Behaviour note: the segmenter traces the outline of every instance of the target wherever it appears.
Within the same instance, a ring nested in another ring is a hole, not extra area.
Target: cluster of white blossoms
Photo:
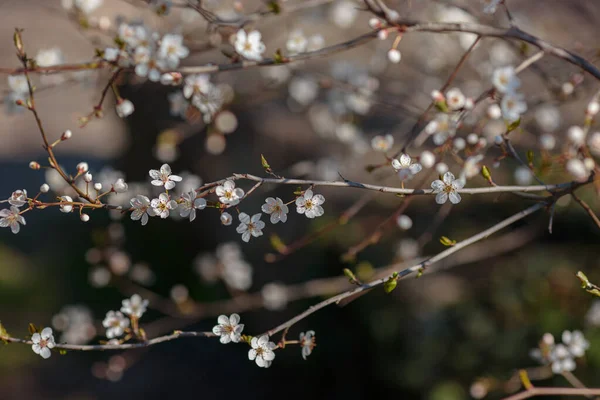
[[[133,220],[141,220],[141,225],[146,225],[150,217],[158,216],[163,219],[168,217],[172,211],[178,210],[181,218],[189,218],[190,222],[196,218],[196,210],[201,210],[205,208],[207,204],[205,199],[197,196],[195,191],[185,192],[178,197],[173,196],[168,192],[176,187],[176,182],[182,182],[182,176],[172,174],[171,167],[167,164],[163,164],[159,170],[150,169],[149,175],[152,179],[151,184],[157,187],[164,187],[165,193],[160,193],[158,197],[151,200],[146,196],[139,194],[130,200],[132,211],[130,217]]]
[[[9,227],[14,235],[20,232],[20,225],[24,225],[27,223],[21,213],[20,207],[21,207],[28,203],[27,191],[25,189],[21,190],[16,190],[7,201],[11,205],[9,209],[4,209],[0,210],[0,227]]]
[[[241,341],[249,341],[251,348],[248,353],[249,360],[255,361],[258,366],[262,368],[269,368],[275,358],[275,351],[279,346],[270,340],[268,335],[255,336],[251,338],[246,336],[242,337],[242,332],[244,328],[244,324],[240,324],[240,316],[234,313],[228,317],[225,315],[220,315],[217,320],[217,324],[213,327],[212,331],[219,339],[222,344],[237,343]],[[298,344],[301,346],[301,352],[303,359],[310,355],[316,346],[316,339],[314,330],[300,333]]]
[[[515,69],[511,66],[507,66],[496,69],[493,73],[492,78],[492,82],[496,91],[501,97],[500,105],[502,116],[509,124],[519,120],[522,114],[527,111],[527,105],[524,100],[524,96],[516,91],[521,85],[520,79],[517,76]]]
[[[548,333],[544,334],[538,348],[530,350],[530,356],[545,365],[551,365],[552,370],[555,374],[559,374],[563,372],[569,372],[575,370],[576,366],[575,358],[579,358],[584,356],[585,352],[590,346],[589,342],[585,338],[582,331],[564,331],[562,334],[562,343],[556,344],[553,334]]]

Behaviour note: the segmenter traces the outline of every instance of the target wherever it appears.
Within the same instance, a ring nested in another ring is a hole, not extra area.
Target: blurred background
[[[549,213],[542,211],[441,262],[435,273],[401,281],[391,295],[378,288],[342,307],[333,305],[292,326],[289,340],[308,330],[316,330],[317,346],[305,362],[295,345],[279,351],[271,368],[261,369],[248,359],[245,344],[225,346],[212,339],[183,339],[144,349],[121,352],[55,354],[44,361],[27,346],[13,344],[0,347],[0,399],[155,399],[197,396],[204,398],[357,398],[390,396],[431,399],[501,398],[520,389],[515,370],[539,365],[528,355],[546,331],[559,338],[563,330],[582,330],[591,345],[573,373],[588,387],[600,387],[600,304],[581,288],[574,272],[582,269],[594,283],[600,282],[599,229],[580,206],[564,197],[556,206],[552,234],[548,233]],[[95,343],[105,338],[101,322],[108,310],[119,310],[122,300],[138,292],[151,303],[141,323],[151,338],[177,329],[210,331],[221,313],[239,312],[248,335],[269,330],[329,296],[351,288],[342,271],[349,267],[362,281],[377,276],[377,269],[443,251],[441,235],[460,241],[529,206],[530,202],[511,195],[464,196],[461,204],[438,206],[431,197],[416,198],[402,213],[413,223],[399,227],[395,220],[402,200],[392,195],[366,193],[356,189],[323,187],[325,215],[312,221],[291,211],[287,224],[267,225],[264,236],[243,244],[233,225],[221,226],[216,209],[200,210],[194,223],[179,218],[153,219],[145,227],[125,216],[96,210],[87,224],[54,208],[26,213],[27,223],[16,236],[4,228],[0,233],[0,321],[14,337],[26,337],[28,323],[53,327],[58,342]],[[209,123],[182,106],[181,89],[147,81],[128,72],[117,81],[121,96],[134,102],[135,112],[124,120],[116,116],[110,94],[104,105],[104,116],[80,128],[78,118],[90,114],[110,76],[107,71],[34,76],[39,113],[52,139],[71,128],[74,137],[56,147],[57,158],[68,172],[85,160],[96,179],[108,186],[121,176],[129,183],[130,193],[109,196],[111,204],[126,204],[137,192],[155,196],[147,171],[168,162],[188,190],[235,173],[264,174],[259,157],[263,154],[277,175],[334,180],[341,176],[356,181],[399,186],[400,181],[389,168],[367,172],[365,167],[386,161],[370,147],[374,135],[392,134],[399,150],[420,113],[431,103],[430,91],[441,88],[472,41],[473,35],[410,33],[400,41],[401,62],[393,65],[386,57],[394,39],[379,40],[327,57],[293,64],[219,73],[210,79],[223,90],[224,105]],[[142,23],[152,31],[181,33],[192,53],[181,65],[228,63],[230,28],[211,28],[195,10],[174,6],[166,16],[156,15],[157,2],[108,0],[86,15],[58,0],[0,0],[0,67],[18,67],[12,40],[13,28],[21,27],[28,55],[51,49],[59,64],[90,61],[97,50],[111,45],[120,22]],[[560,166],[548,165],[558,154],[568,128],[583,121],[585,107],[600,84],[570,65],[548,55],[520,76],[528,110],[512,142],[521,154],[533,149],[537,174],[549,184],[572,180]],[[261,32],[270,57],[299,29],[315,48],[336,44],[369,32],[369,14],[359,9],[362,2],[346,0],[316,2],[288,0],[278,16],[266,14],[249,25]],[[507,0],[518,27],[598,62],[600,4],[586,0]],[[8,198],[15,189],[27,189],[31,196],[46,181],[57,196],[70,192],[52,173],[28,169],[28,162],[47,160],[33,117],[14,106],[14,93],[3,78],[4,113],[0,114],[0,197]],[[490,87],[493,68],[517,64],[537,50],[520,43],[484,38],[474,50],[452,84],[474,99]],[[391,0],[387,4],[403,16],[428,21],[469,22],[508,26],[503,12],[487,16],[480,1]],[[533,184],[532,175],[512,159],[497,160],[501,153],[491,142],[506,128],[503,121],[485,117],[487,102],[466,121],[458,136],[476,132],[489,148],[482,163],[490,166],[496,184]],[[202,5],[224,19],[269,9],[262,1],[212,1]],[[254,215],[268,195],[292,201],[295,187],[265,185],[241,204],[240,210]],[[272,256],[277,239],[288,245],[325,230],[318,239],[286,256]],[[409,183],[408,187],[428,186],[438,173],[429,168]],[[577,193],[598,213],[597,193],[591,187]],[[569,386],[563,377],[542,373],[542,386]],[[357,252],[355,246],[375,232],[382,233],[377,243]],[[335,222],[358,202],[364,206],[343,226]],[[553,135],[557,143],[555,150],[540,150],[541,135]],[[427,140],[421,148],[408,148],[414,157],[435,146]],[[443,161],[455,172],[461,169],[449,153]],[[467,186],[487,186],[485,179],[476,175]],[[238,185],[249,191],[253,184],[240,181]]]

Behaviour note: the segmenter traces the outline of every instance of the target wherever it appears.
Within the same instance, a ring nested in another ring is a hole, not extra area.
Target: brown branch
[[[600,219],[596,215],[589,205],[583,200],[578,197],[573,191],[571,195],[576,202],[580,204],[580,205],[588,214],[592,219],[596,225],[600,228]]]
[[[600,389],[584,388],[566,388],[544,387],[534,387],[514,395],[505,398],[502,400],[521,400],[539,396],[563,396],[587,396],[600,395]]]

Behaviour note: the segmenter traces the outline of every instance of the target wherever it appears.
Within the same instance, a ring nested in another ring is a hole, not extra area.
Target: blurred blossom
[[[437,17],[440,22],[463,23],[477,23],[476,19],[468,13],[456,7],[449,7],[443,6],[438,8]],[[472,45],[478,37],[474,34],[464,33],[459,33],[454,37],[458,37],[461,47],[465,50],[472,46]]]
[[[330,7],[329,17],[332,22],[339,27],[344,29],[349,28],[352,26],[358,14],[358,5],[356,2],[348,0],[338,0]]]
[[[219,279],[220,275],[219,268],[217,263],[217,259],[211,254],[206,253],[202,253],[197,256],[194,260],[194,269],[199,276],[207,283],[214,283]]]
[[[62,332],[59,341],[71,344],[86,344],[97,335],[91,310],[87,306],[81,305],[70,305],[62,308],[59,313],[52,317],[52,326],[58,331]]]
[[[594,327],[600,326],[600,300],[594,300],[585,317],[586,323]]]
[[[418,242],[414,239],[410,238],[406,238],[399,241],[397,247],[396,253],[401,259],[406,260],[411,260],[415,258],[419,255],[419,247]]]
[[[549,151],[554,149],[556,145],[556,141],[555,137],[551,134],[544,134],[542,136],[541,134],[539,141],[542,148],[542,149]]]
[[[303,77],[296,77],[290,81],[288,90],[291,97],[293,99],[302,106],[306,106],[315,100],[318,94],[319,88],[318,84],[312,79]]]
[[[595,132],[589,136],[588,143],[591,152],[595,155],[600,157],[600,132]]]
[[[564,331],[562,334],[562,339],[563,343],[567,346],[570,353],[575,357],[582,357],[585,353],[586,350],[590,347],[590,343],[586,339],[581,331],[576,330],[574,331]]]
[[[189,291],[187,287],[181,284],[180,284],[173,286],[170,291],[170,296],[176,304],[181,304],[187,301],[189,297]]]
[[[550,354],[550,358],[552,370],[555,374],[559,374],[563,372],[575,371],[576,365],[572,355],[566,346],[562,344],[557,344],[552,350]]]
[[[388,134],[384,136],[378,135],[372,138],[371,142],[371,146],[373,150],[382,152],[386,152],[390,150],[394,143],[394,139],[392,135]]]
[[[566,165],[566,169],[569,174],[576,180],[581,182],[586,180],[589,176],[589,172],[585,166],[585,164],[579,159],[575,158],[567,161]]]
[[[109,283],[111,278],[111,274],[109,270],[104,267],[99,266],[91,268],[89,272],[88,279],[90,283],[93,287],[99,288],[104,287]]]
[[[529,168],[524,166],[520,166],[515,169],[514,176],[515,180],[518,185],[525,186],[531,184],[533,180],[533,174]]]
[[[155,275],[148,265],[141,263],[137,263],[132,266],[129,276],[132,280],[142,285],[149,286],[153,285],[156,279]]]
[[[281,310],[285,308],[288,301],[287,290],[285,286],[279,283],[268,283],[261,288],[261,293],[263,300],[264,307],[269,310]]]
[[[260,68],[260,72],[263,77],[267,80],[269,85],[277,86],[282,84],[288,81],[291,76],[291,72],[289,67],[285,65],[279,65],[275,66],[271,66]]]
[[[403,230],[408,230],[413,226],[413,222],[411,218],[409,216],[405,215],[399,215],[396,221],[399,228]]]
[[[140,318],[145,312],[147,308],[149,301],[145,299],[142,299],[140,295],[134,294],[131,298],[122,300],[122,306],[120,310],[123,313],[131,317]]]
[[[560,127],[561,119],[560,113],[559,109],[554,106],[550,105],[543,105],[536,110],[534,115],[536,122],[542,131],[550,133],[556,131]]]

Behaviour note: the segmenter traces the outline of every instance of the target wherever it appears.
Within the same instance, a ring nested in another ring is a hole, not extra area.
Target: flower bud
[[[94,189],[97,191],[101,191],[102,189],[102,184],[98,182],[99,183],[95,183],[94,185]]]
[[[47,184],[45,183],[40,186],[40,192],[45,193],[46,193],[50,190],[50,186]]]
[[[388,60],[393,63],[399,63],[401,59],[401,52],[396,49],[390,49],[387,53]]]
[[[79,162],[81,163],[77,164],[77,170],[80,174],[88,172],[89,168],[88,163],[84,162]]]
[[[61,139],[63,141],[70,139],[72,136],[72,132],[71,130],[67,130],[62,134]]]
[[[91,173],[90,172],[86,172],[83,177],[85,182],[88,183],[92,182],[93,177]]]
[[[34,161],[31,161],[29,164],[29,168],[33,170],[39,170],[41,167],[39,163]]]
[[[90,219],[89,215],[84,213],[83,212],[80,216],[81,221],[86,222],[88,222]]]

